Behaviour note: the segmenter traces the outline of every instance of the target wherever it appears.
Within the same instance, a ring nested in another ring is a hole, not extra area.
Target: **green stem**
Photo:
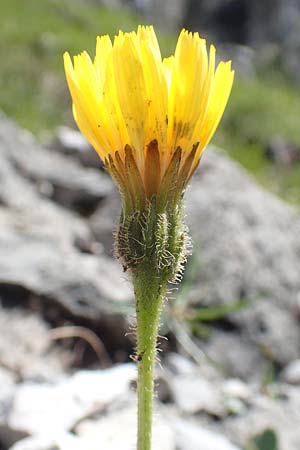
[[[167,283],[157,278],[157,273],[154,274],[148,265],[147,270],[144,268],[137,269],[133,279],[136,301],[137,327],[137,351],[138,373],[138,427],[137,450],[151,450],[152,420],[154,383],[154,369],[160,314]]]

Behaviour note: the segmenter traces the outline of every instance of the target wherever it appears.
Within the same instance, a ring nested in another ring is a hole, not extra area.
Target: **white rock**
[[[210,382],[201,376],[196,377],[195,374],[192,376],[179,376],[170,380],[170,386],[176,404],[184,413],[193,414],[204,410],[210,414],[221,416],[225,414],[224,404],[221,393],[217,385]]]
[[[166,365],[169,366],[172,371],[173,372],[181,375],[185,375],[193,373],[197,367],[192,361],[177,353],[171,353],[167,355],[166,360]]]
[[[283,370],[282,375],[282,379],[287,383],[296,385],[300,384],[300,359],[297,359],[292,362]]]
[[[133,450],[136,446],[136,430],[137,414],[136,407],[130,407],[107,416],[96,421],[89,420],[81,423],[77,426],[76,431],[81,439],[81,441],[85,448],[89,450]],[[156,416],[153,425],[153,450],[175,450],[175,437],[172,429],[161,416]]]
[[[13,374],[7,370],[3,368],[0,368],[0,414],[1,414],[3,403],[4,405],[13,394],[15,387],[15,378]]]
[[[206,429],[201,426],[190,423],[183,420],[176,419],[173,424],[176,435],[176,443],[178,450],[241,450],[234,445],[225,437],[219,434],[213,432]]]
[[[229,379],[225,380],[222,386],[222,391],[224,395],[228,397],[235,398],[245,401],[247,401],[251,396],[251,391],[247,385],[247,384],[242,381],[239,379],[231,378],[233,379]]]
[[[82,371],[78,372],[73,376],[69,385],[71,393],[80,401],[88,404],[100,402],[107,404],[127,393],[129,389],[130,382],[135,379],[137,374],[136,365],[132,363],[116,366],[110,369],[94,371]]]
[[[77,156],[82,163],[87,166],[95,167],[99,167],[101,163],[98,154],[94,151],[92,147],[79,131],[65,126],[62,126],[57,129],[56,134],[56,142],[52,143],[52,147],[54,143],[54,148],[57,148],[64,153],[74,156]]]
[[[73,435],[68,433],[63,433],[51,438],[49,435],[40,435],[27,438],[23,439],[19,441],[10,448],[10,450],[84,450],[81,443],[79,439]]]
[[[111,369],[95,371],[82,371],[69,378],[52,385],[48,384],[25,383],[17,389],[11,412],[6,421],[12,429],[21,430],[30,434],[55,433],[70,430],[79,420],[95,411],[101,410],[110,403],[128,393],[130,388],[130,383],[136,376],[136,368],[134,364],[124,364]]]
[[[90,145],[80,132],[74,129],[64,126],[59,126],[56,133],[59,144],[67,151],[74,151],[74,149],[85,152],[91,149]]]

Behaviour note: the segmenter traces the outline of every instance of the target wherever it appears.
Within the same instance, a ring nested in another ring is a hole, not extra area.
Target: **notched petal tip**
[[[64,51],[63,55],[63,59],[68,59],[69,58],[70,60],[70,56],[68,51]]]
[[[73,69],[73,65],[72,60],[70,55],[66,50],[63,54],[63,58],[64,66],[66,72],[70,70],[71,69]]]

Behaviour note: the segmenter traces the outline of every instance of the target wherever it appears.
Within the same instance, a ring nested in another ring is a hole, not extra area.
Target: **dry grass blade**
[[[67,326],[55,328],[50,331],[50,340],[58,340],[70,338],[80,338],[84,340],[91,346],[95,353],[101,365],[106,366],[111,366],[112,362],[101,339],[92,331],[84,327],[76,326]]]

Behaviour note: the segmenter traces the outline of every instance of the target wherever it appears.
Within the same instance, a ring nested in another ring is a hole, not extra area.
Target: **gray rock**
[[[183,370],[178,371],[178,362],[182,366],[180,359],[171,357],[171,364],[168,356],[164,363],[166,378],[170,391],[170,397],[174,401],[177,408],[185,415],[192,415],[201,412],[205,412],[207,417],[210,415],[214,417],[224,418],[228,413],[233,413],[237,414],[243,412],[255,391],[249,386],[238,378],[234,379],[223,380],[221,372],[215,367],[211,366],[208,362],[199,367],[192,365],[192,368],[187,366],[183,366]],[[171,368],[172,373],[168,372]],[[220,360],[217,364],[220,365]]]
[[[270,140],[267,147],[266,152],[267,156],[277,164],[282,167],[286,167],[296,162],[299,158],[298,152],[294,145],[289,142],[280,135],[274,135]]]
[[[211,416],[220,418],[224,417],[229,413],[241,413],[249,402],[253,393],[254,389],[239,379],[235,378],[224,380],[224,373],[220,370],[222,359],[220,354],[220,359],[216,359],[217,365],[212,365],[210,360],[206,359],[198,366],[179,354],[171,353],[164,358],[164,379],[168,384],[170,391],[169,397],[180,411],[188,416],[202,412],[206,413],[206,417]],[[232,346],[225,340],[223,351],[225,354]],[[236,357],[240,365],[244,365],[239,354]]]
[[[88,242],[91,238],[90,231],[84,221],[75,214],[66,210],[55,203],[40,195],[36,185],[17,168],[11,151],[14,146],[19,148],[18,152],[24,147],[30,147],[30,141],[36,149],[37,143],[29,132],[17,128],[13,123],[0,116],[0,196],[1,216],[1,227],[3,221],[6,226],[16,228],[19,230],[30,230],[37,234],[49,237],[58,241],[63,240],[64,242],[73,243],[75,239],[79,238]],[[42,153],[43,149],[40,146],[36,152]],[[34,160],[28,162],[34,166]],[[6,208],[10,208],[9,212]]]
[[[153,22],[164,27],[164,29],[171,31],[177,31],[182,24],[182,20],[185,14],[187,4],[187,0],[166,0],[162,2],[158,0],[148,0],[148,18]]]
[[[56,131],[56,135],[54,141],[49,144],[50,148],[52,148],[72,157],[76,157],[84,166],[97,168],[99,169],[102,165],[100,158],[96,152],[84,137],[79,131],[65,126],[60,126]]]
[[[246,0],[229,0],[225,2],[221,0],[166,0],[162,2],[158,0],[137,0],[125,2],[130,5],[135,5],[139,12],[145,16],[149,22],[162,26],[166,29],[177,32],[182,25],[190,30],[199,31],[200,35],[213,42],[224,42],[234,44],[238,49],[241,45],[254,47],[265,67],[269,65],[278,67],[278,62],[288,74],[296,80],[299,72],[300,39],[298,31],[298,25],[300,18],[300,5],[298,0],[279,0],[275,2],[271,0],[254,0],[250,2]],[[239,69],[242,68],[242,73],[247,72],[249,67],[247,54],[232,60],[237,63],[237,72],[241,73]],[[115,7],[124,3],[120,0],[101,0],[104,4]],[[263,55],[266,55],[266,48],[276,48],[272,59],[264,60]]]
[[[249,341],[254,342],[261,353],[269,359],[278,363],[282,366],[284,366],[295,359],[299,357],[299,345],[300,333],[296,311],[296,303],[288,308],[284,308],[284,302],[280,305],[279,303],[275,303],[274,299],[269,299],[265,300],[258,300],[249,308],[236,315],[233,320],[238,323]]]
[[[15,390],[17,378],[14,373],[10,370],[5,369],[2,367],[0,367],[0,435],[5,434],[5,427],[1,427],[1,423],[4,423],[6,415],[11,405]],[[4,366],[2,356],[0,353],[1,366]],[[10,443],[12,441],[8,439]],[[7,441],[7,439],[3,439]]]
[[[63,208],[52,201],[40,195],[34,182],[30,179],[29,172],[39,159],[38,154],[42,154],[44,150],[40,148],[30,134],[16,128],[11,122],[1,118],[0,123],[0,187],[2,208],[0,204],[0,249],[2,257],[0,264],[0,297],[4,303],[26,304],[32,302],[51,306],[48,310],[48,314],[52,314],[55,307],[66,312],[72,317],[83,318],[97,322],[102,321],[102,326],[108,327],[113,317],[120,337],[123,336],[125,324],[120,314],[116,314],[120,304],[132,297],[128,284],[124,282],[122,271],[118,263],[101,254],[101,248],[93,238],[87,223],[74,213]],[[102,174],[94,178],[95,172],[93,172],[93,183],[101,188]],[[65,170],[67,175],[69,161],[68,157],[63,163],[60,173]],[[55,154],[48,153],[46,158],[56,158]],[[72,173],[72,162],[70,159],[71,169],[68,176]],[[20,157],[22,150],[28,160],[24,156]],[[86,169],[79,169],[83,175]]]
[[[299,64],[300,40],[297,26],[300,16],[300,6],[298,0],[280,0],[275,3],[270,0],[263,2],[256,0],[249,5],[249,12],[248,33],[249,43],[259,49],[262,49],[270,43],[277,44],[279,48],[279,62],[289,75],[296,79],[295,75],[299,69]]]
[[[184,18],[184,22],[189,29],[199,31],[201,36],[208,37],[215,42],[232,42],[240,44],[247,44],[247,13],[249,9],[247,2],[247,0],[242,0],[238,2],[234,2],[234,0],[229,0],[225,2],[221,0],[204,0],[200,2],[196,0],[189,0],[186,2],[188,5],[186,16]]]
[[[191,307],[222,305],[244,298],[251,299],[251,307],[229,315],[224,321],[218,321],[210,339],[202,344],[206,353],[218,363],[229,376],[250,379],[260,377],[270,359],[285,366],[291,361],[299,360],[299,312],[300,282],[299,278],[300,246],[299,239],[300,217],[298,212],[261,188],[237,165],[218,152],[208,149],[187,195],[187,215],[194,240],[200,247],[201,268],[188,295]],[[40,161],[41,185],[36,184],[38,176],[30,166],[41,160],[36,154],[43,151],[32,138],[8,123],[7,137],[4,130],[8,122],[2,122],[0,138],[0,295],[3,306],[29,306],[55,321],[58,310],[64,317],[91,323],[103,330],[109,327],[109,339],[121,339],[124,346],[125,320],[121,313],[128,306],[127,301],[133,296],[122,276],[121,267],[109,257],[111,246],[111,227],[118,221],[120,203],[115,191],[109,190],[95,201],[96,210],[87,220],[57,204],[42,193],[52,183]],[[108,371],[106,380],[83,374],[51,383],[25,382],[16,388],[14,382],[0,401],[3,408],[0,418],[0,439],[7,447],[22,437],[51,431],[57,436],[75,427],[79,435],[73,448],[92,448],[96,439],[99,447],[97,426],[101,426],[103,437],[108,441],[117,424],[123,422],[118,396],[124,399],[124,412],[128,406],[129,380],[123,373],[124,383]],[[261,427],[277,425],[289,431],[283,445],[293,450],[292,440],[299,444],[297,431],[289,430],[284,415],[293,423],[299,409],[297,389],[286,385],[279,400],[265,405],[257,391],[224,385],[224,380],[205,368],[200,370],[188,361],[173,357],[165,368],[175,403],[168,407],[173,411],[176,407],[186,414],[204,411],[201,420],[209,421],[210,414],[226,417],[224,430],[231,439],[244,446],[248,430],[245,418],[259,417],[259,421],[250,432],[261,431]],[[14,339],[18,342],[17,355],[26,377],[52,378],[60,372],[60,363],[49,354],[49,373],[45,374],[39,364],[45,364],[45,339],[49,328],[43,325],[34,332],[35,323],[31,316],[22,316],[19,310],[4,311],[2,327],[11,349]],[[180,420],[174,426],[178,449],[237,450],[226,438],[201,428],[198,423],[188,425]],[[53,153],[55,162],[62,156],[64,166],[73,167],[72,157]],[[29,160],[19,156],[11,147],[20,147],[23,141]],[[227,399],[236,417],[227,417]],[[28,366],[26,350],[32,355],[32,364]],[[2,351],[9,365],[13,356]],[[104,253],[93,235],[100,241],[104,240]],[[236,424],[242,431],[235,436],[234,429]],[[69,191],[80,189],[74,184]],[[124,417],[124,428],[130,426]],[[175,445],[170,437],[170,450]],[[60,442],[52,442],[60,450]],[[67,207],[76,207],[72,200]],[[52,158],[52,153],[46,152],[47,158]],[[270,419],[263,420],[265,412]],[[95,411],[101,416],[96,420]]]
[[[255,65],[256,61],[256,55],[255,51],[250,47],[245,45],[228,44],[218,44],[218,57],[222,60],[229,60],[233,61],[234,69],[238,74],[243,76],[252,77],[255,75],[256,69]]]
[[[264,346],[275,361],[284,364],[300,355],[300,330],[297,315],[297,300],[300,290],[300,279],[299,275],[300,259],[299,224],[298,213],[295,209],[261,188],[243,169],[220,153],[210,148],[206,152],[186,197],[186,212],[193,239],[198,245],[201,268],[189,295],[191,302],[198,305],[214,305],[235,302],[241,299],[254,299],[252,306],[230,316],[230,320],[239,330],[250,345],[254,344],[259,351]]]
[[[121,201],[120,196],[116,188],[113,193],[106,198],[97,209],[90,218],[89,223],[95,239],[103,244],[104,250],[107,255],[112,256],[114,249],[114,242],[112,230],[116,232],[118,225],[120,216],[121,206]]]
[[[31,312],[15,308],[10,309],[0,309],[0,328],[5,338],[0,341],[0,364],[4,365],[7,369],[7,373],[5,379],[2,370],[0,373],[1,378],[0,389],[0,399],[5,391],[11,394],[15,388],[15,383],[25,379],[50,380],[63,374],[65,367],[70,361],[70,355],[66,352],[53,347],[49,332],[50,328],[46,324],[38,315]],[[1,412],[3,410],[0,405]]]
[[[207,354],[223,371],[228,377],[239,377],[245,379],[253,377],[260,377],[266,365],[266,363],[258,348],[245,336],[239,336],[235,333],[219,331],[220,330],[214,332],[209,341],[203,345]]]
[[[96,322],[106,315],[108,320],[113,315],[112,308],[114,303],[116,310],[121,303],[130,299],[131,295],[128,284],[122,278],[122,272],[118,263],[104,256],[97,256],[81,253],[74,248],[59,240],[59,236],[44,236],[31,229],[23,230],[13,229],[10,225],[9,229],[3,227],[0,239],[0,247],[3,258],[0,263],[0,297],[7,301],[9,295],[19,297],[19,301],[32,295],[45,303],[49,302],[68,312],[74,317],[84,317]]]
[[[188,0],[187,3],[186,14],[182,22],[190,29],[197,30],[204,36],[215,41],[247,45],[255,48],[256,52],[266,54],[265,49],[271,46],[278,48],[272,60],[262,61],[265,68],[270,62],[273,66],[279,62],[289,75],[295,79],[299,70],[299,62],[300,40],[298,30],[298,26],[300,15],[300,6],[298,0],[278,0],[274,2],[270,0],[254,0],[250,2],[243,0],[238,1],[230,0],[224,2],[220,0]],[[164,9],[161,6],[159,13]]]
[[[299,427],[294,425],[299,423],[300,417],[300,400],[299,389],[291,386],[285,393],[283,401],[260,396],[252,399],[252,403],[251,407],[246,414],[226,419],[223,428],[227,436],[232,438],[242,446],[250,438],[255,435],[259,434],[268,428],[272,429],[278,434],[279,440],[279,446],[280,450],[298,450],[300,446],[300,432]]]
[[[98,203],[106,197],[112,190],[112,181],[105,174],[98,170],[83,168],[75,161],[61,154],[55,153],[40,147],[30,133],[21,131],[11,122],[1,118],[0,125],[0,141],[1,151],[6,152],[14,165],[17,169],[24,177],[34,181],[38,186],[41,192],[65,206],[71,207],[84,214],[89,214],[96,209]]]

